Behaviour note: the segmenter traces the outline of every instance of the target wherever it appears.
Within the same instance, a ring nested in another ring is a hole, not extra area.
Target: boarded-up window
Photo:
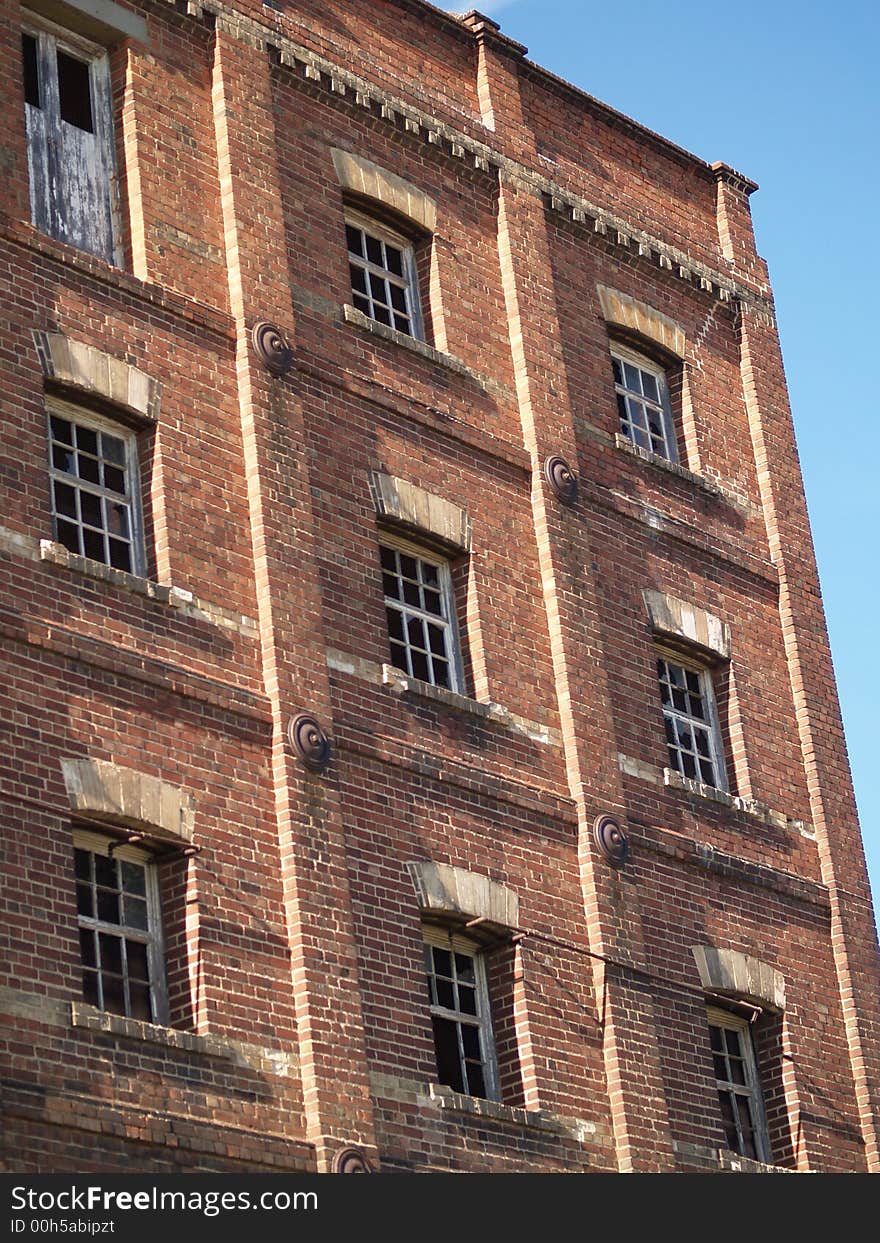
[[[32,222],[39,230],[114,263],[117,259],[114,225],[114,174],[108,62],[103,50],[71,36],[69,41],[61,35],[33,28],[22,33],[22,53]]]

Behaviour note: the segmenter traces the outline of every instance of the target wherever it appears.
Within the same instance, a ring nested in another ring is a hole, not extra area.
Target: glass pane
[[[423,653],[416,651],[411,651],[412,675],[419,680],[427,682],[431,681],[427,658]]]
[[[125,466],[125,441],[104,431],[101,436],[102,455],[106,461],[121,468]]]
[[[422,579],[423,583],[430,586],[436,586],[439,582],[439,571],[438,567],[427,561],[421,561],[420,564]]]
[[[100,953],[102,970],[122,975],[122,961],[121,938],[102,933],[99,936]]]
[[[643,391],[646,397],[659,404],[659,392],[656,377],[643,370],[641,372]]]
[[[433,681],[434,685],[447,689],[451,689],[450,675],[448,662],[435,657],[432,661],[433,675]]]
[[[120,861],[121,887],[128,893],[144,896],[146,892],[146,873],[144,867],[136,863]]]
[[[437,616],[443,616],[441,597],[440,592],[429,588],[424,588],[424,606],[425,610]]]
[[[391,304],[394,309],[405,314],[407,310],[405,292],[402,287],[391,283],[389,287],[391,298]]]
[[[114,466],[104,465],[104,486],[108,489],[124,496],[126,491],[125,484],[125,474],[123,470]]]
[[[684,776],[696,780],[697,776],[695,763],[693,758],[690,754],[685,752],[680,754],[681,768]]]
[[[103,538],[101,535],[91,531],[83,531],[83,550],[86,557],[99,561],[105,561],[105,556]]]
[[[452,1010],[456,1009],[455,1003],[454,990],[452,982],[441,978],[436,979],[436,990],[437,1004],[447,1009]]]
[[[79,929],[81,962],[84,967],[94,967],[96,963],[95,933],[89,929]]]
[[[79,476],[83,479],[91,483],[96,484],[100,484],[100,465],[97,459],[86,456],[81,453],[78,456],[77,468]]]
[[[411,582],[405,579],[402,584],[404,601],[409,604],[417,608],[421,607],[421,599],[418,584]]]
[[[461,1024],[462,1041],[466,1058],[470,1060],[474,1060],[478,1062],[481,1060],[481,1051],[479,1033],[479,1028],[466,1024]]]
[[[469,955],[456,953],[454,961],[459,982],[475,985],[475,968],[474,959]]]
[[[386,572],[382,574],[383,590],[385,596],[392,599],[398,599],[400,590],[400,581],[396,574]]]
[[[408,673],[409,670],[405,648],[397,643],[392,642],[390,647],[391,661],[392,665]]]
[[[50,425],[53,438],[70,446],[74,443],[71,423],[67,420],[53,415],[50,419]]]
[[[388,271],[400,277],[404,277],[402,252],[399,248],[387,243],[385,247],[386,257],[386,264]]]
[[[378,305],[374,305],[373,312],[373,316],[377,321],[391,327],[391,315],[385,306]]]
[[[109,539],[109,564],[115,568],[131,573],[133,567],[131,559],[131,547],[129,543],[113,539]]]
[[[407,318],[395,313],[393,326],[399,331],[411,336],[413,335],[411,324]]]
[[[757,1160],[757,1153],[751,1114],[751,1106],[749,1100],[744,1097],[737,1097],[737,1106],[742,1138],[742,1154]]]
[[[149,985],[131,984],[129,989],[130,997],[130,1017],[146,1022],[153,1022],[153,1017]]]
[[[723,1125],[728,1146],[733,1151],[739,1151],[739,1139],[731,1100],[728,1092],[719,1092],[719,1098]]]
[[[712,785],[716,785],[716,781],[714,769],[714,764],[708,760],[699,760],[698,765],[703,784]]]
[[[79,539],[79,528],[67,522],[61,520],[57,522],[57,540],[66,548],[73,553],[78,554],[81,552]]]
[[[93,527],[103,528],[103,518],[100,498],[84,491],[80,491],[81,518],[83,522]]]
[[[731,1057],[729,1061],[730,1068],[731,1082],[743,1086],[747,1084],[744,1064],[740,1059]]]
[[[147,948],[143,943],[126,940],[126,952],[129,978],[138,981],[149,981],[148,959]]]
[[[144,899],[126,895],[124,903],[124,923],[128,926],[146,931],[148,927],[147,905]]]
[[[365,234],[366,246],[366,256],[369,261],[379,267],[384,267],[381,242],[375,238]]]
[[[396,573],[396,556],[395,551],[384,546],[380,546],[380,558],[383,568],[392,573]]]
[[[77,515],[76,506],[76,488],[53,480],[54,507],[57,514],[75,519]]]
[[[60,110],[62,120],[84,131],[93,132],[90,73],[88,64],[58,49],[57,63]]]
[[[97,899],[97,918],[102,921],[116,924],[120,923],[119,893],[98,888],[96,895]]]
[[[362,234],[360,230],[350,226],[346,226],[346,235],[348,250],[352,253],[363,257],[363,249]]]
[[[99,1005],[98,985],[96,973],[89,971],[84,971],[82,975],[82,989],[84,1001],[88,1004],[98,1007]]]
[[[404,638],[402,616],[398,610],[389,607],[386,611],[389,635],[391,638],[402,642]]]
[[[421,618],[417,617],[408,617],[406,625],[407,637],[410,644],[419,648],[426,648],[423,631],[423,623]]]
[[[370,272],[369,277],[369,292],[374,300],[383,304],[387,304],[387,299],[384,278]]]
[[[62,445],[54,444],[52,448],[52,463],[55,469],[71,474],[76,474],[76,459],[75,454],[71,448]]]
[[[482,1064],[467,1063],[468,1088],[469,1094],[476,1097],[485,1098],[487,1095],[484,1078]]]
[[[719,1054],[713,1054],[714,1071],[716,1080],[726,1082],[728,1079],[727,1066],[724,1057]]]
[[[350,263],[350,272],[352,288],[353,292],[360,293],[366,296],[367,288],[366,275],[364,269]]]
[[[353,296],[353,302],[356,308],[365,314],[369,316],[371,313],[370,305],[368,300],[365,296],[355,293]]]
[[[126,1014],[123,982],[121,977],[107,975],[102,973],[101,980],[103,991],[104,1009],[110,1012],[122,1015]]]
[[[400,562],[400,572],[404,577],[416,580],[418,579],[418,569],[416,560],[412,557],[401,553],[399,558]]]
[[[641,391],[639,380],[639,372],[637,368],[628,363],[624,363],[624,381],[625,387],[636,393],[640,393]]]
[[[129,515],[128,506],[114,502],[105,501],[107,514],[107,528],[110,533],[127,539],[129,535]]]
[[[77,424],[76,427],[76,441],[78,450],[96,457],[98,456],[98,445],[97,432],[90,428]]]
[[[612,360],[613,373],[615,382],[622,385],[623,381],[622,366],[619,360],[613,357]]]
[[[90,879],[90,853],[82,849],[75,848],[74,853],[75,875],[78,879],[82,879],[86,880]]]
[[[96,854],[94,856],[95,878],[97,884],[112,888],[117,888],[117,875],[115,861],[108,856]]]
[[[428,624],[427,629],[429,641],[431,651],[438,656],[445,658],[446,654],[445,631],[442,627]]]
[[[476,1016],[478,1012],[476,990],[472,987],[461,985],[459,987],[459,1009],[461,1013]]]
[[[439,1082],[459,1092],[465,1091],[459,1053],[457,1035],[457,1023],[437,1016],[432,1016],[435,1049]]]
[[[452,978],[452,957],[449,951],[437,947],[433,947],[433,957],[434,971],[438,974],[446,976],[448,978]]]
[[[76,885],[77,893],[77,906],[78,914],[82,915],[88,918],[93,918],[94,914],[93,897],[94,891],[91,885],[83,882]]]

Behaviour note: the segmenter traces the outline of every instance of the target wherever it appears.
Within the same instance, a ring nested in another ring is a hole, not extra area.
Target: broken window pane
[[[61,120],[89,133],[94,132],[92,110],[90,72],[88,64],[58,49],[57,58],[59,97]]]

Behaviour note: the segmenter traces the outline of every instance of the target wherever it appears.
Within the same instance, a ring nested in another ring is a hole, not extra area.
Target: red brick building
[[[8,1170],[312,1171],[367,1162],[379,1170],[877,1170],[880,1078],[877,944],[767,275],[752,238],[748,179],[723,164],[708,165],[526,60],[525,49],[476,12],[457,19],[416,0],[30,0],[2,6],[0,565],[2,569],[3,1068]]]

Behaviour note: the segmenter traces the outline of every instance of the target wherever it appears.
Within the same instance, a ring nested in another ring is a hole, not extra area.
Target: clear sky
[[[870,0],[742,0],[724,5],[691,0],[623,4],[582,0],[486,0],[473,6],[500,23],[505,33],[529,46],[529,58],[708,161],[723,160],[761,184],[751,201],[759,252],[769,265],[851,761],[876,909],[880,906],[880,758],[871,751],[878,732],[872,715],[880,703],[880,654],[878,650],[880,511],[875,454],[880,446],[880,238],[878,234],[880,99],[880,5]],[[471,5],[443,5],[455,13]]]

